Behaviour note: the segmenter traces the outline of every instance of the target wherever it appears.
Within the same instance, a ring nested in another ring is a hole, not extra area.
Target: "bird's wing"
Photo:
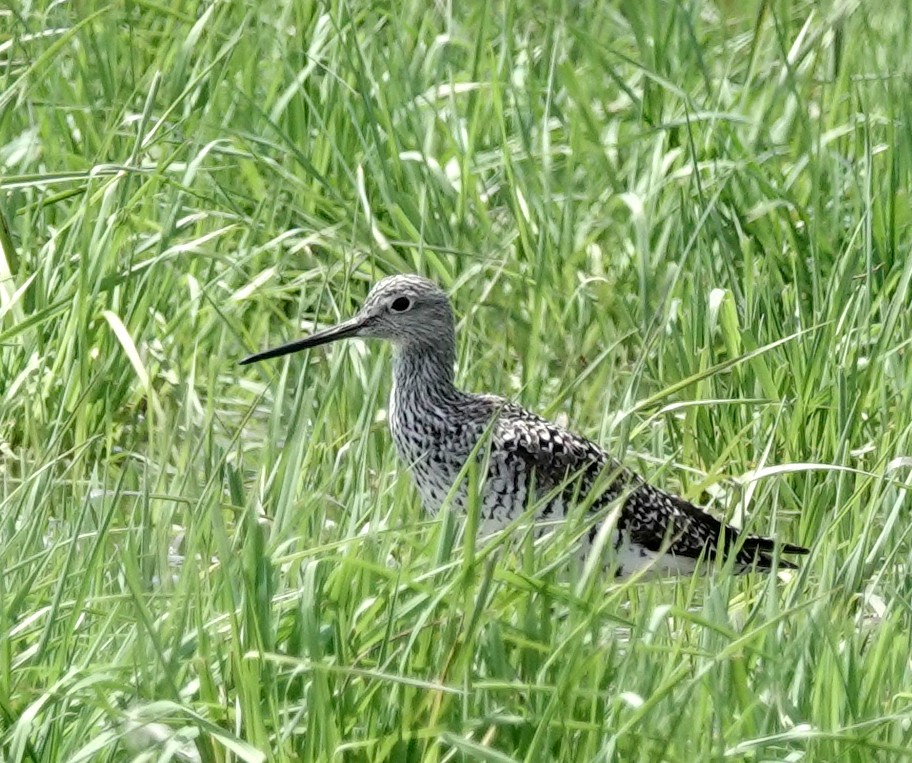
[[[778,544],[770,538],[747,536],[739,540],[742,531],[720,521],[697,506],[648,484],[637,475],[622,466],[594,443],[511,403],[504,403],[492,432],[491,460],[519,459],[525,464],[527,473],[533,473],[537,491],[541,496],[566,484],[566,497],[583,494],[594,486],[601,492],[591,506],[595,511],[620,498],[623,503],[616,527],[631,543],[656,552],[663,551],[678,556],[711,560],[720,552],[726,556],[737,548],[735,562],[741,565],[771,566],[774,547],[787,554],[807,553],[806,549],[788,544]],[[780,567],[795,566],[781,560]]]
[[[568,493],[581,490],[585,492],[598,484],[605,493],[603,501],[611,500],[634,476],[594,443],[514,404],[505,402],[501,407],[491,435],[491,460],[520,460],[529,476],[533,475],[537,493],[542,495],[565,485]],[[605,477],[602,483],[597,482],[603,473]]]
[[[720,543],[725,550],[735,543],[739,532],[686,501],[645,483],[641,483],[628,495],[619,523],[632,542],[653,551],[665,549],[676,555],[694,558],[702,556],[709,560],[714,558]]]
[[[721,521],[694,504],[643,482],[628,494],[618,525],[633,542],[652,551],[664,550],[676,556],[713,560],[721,553],[725,559],[734,552],[736,565],[769,568],[773,562],[773,551],[777,548],[783,554],[804,554],[808,552],[805,548],[789,544],[781,544],[770,538],[745,534],[740,530]],[[788,561],[780,561],[779,566],[784,568],[796,566]]]

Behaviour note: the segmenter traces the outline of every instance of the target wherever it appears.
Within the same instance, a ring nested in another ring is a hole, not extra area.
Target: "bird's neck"
[[[438,344],[422,343],[406,344],[395,347],[393,357],[393,396],[400,399],[410,398],[419,403],[426,401],[431,404],[454,400],[459,394],[454,384],[455,347],[451,342],[442,341]]]

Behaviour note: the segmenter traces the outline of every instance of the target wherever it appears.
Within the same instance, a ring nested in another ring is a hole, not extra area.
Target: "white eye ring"
[[[394,312],[401,313],[409,310],[412,306],[412,302],[408,297],[400,296],[393,300],[390,304],[390,309]]]

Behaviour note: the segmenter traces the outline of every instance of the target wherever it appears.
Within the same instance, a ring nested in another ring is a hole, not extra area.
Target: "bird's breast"
[[[418,402],[407,396],[392,394],[389,408],[389,427],[398,454],[411,473],[426,509],[433,514],[437,512],[452,488],[484,429],[483,422],[475,422],[469,418],[460,416],[450,407],[427,400]],[[453,497],[455,508],[461,508],[465,494],[465,485],[459,485]]]

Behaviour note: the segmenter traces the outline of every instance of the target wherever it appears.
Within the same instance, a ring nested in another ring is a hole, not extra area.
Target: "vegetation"
[[[912,587],[909,484],[912,477],[912,69],[909,3],[653,0],[584,3],[301,0],[74,3],[14,0],[0,11],[0,691],[0,759],[7,761],[894,761],[912,757]],[[417,270],[451,289],[460,320],[460,380],[467,388],[497,390],[600,441],[653,480],[751,529],[813,547],[797,573],[614,583],[594,568],[567,569],[565,543],[474,543],[453,515],[428,520],[393,452],[383,417],[389,385],[388,349],[356,343],[243,369],[238,359],[349,313],[379,276]]]

